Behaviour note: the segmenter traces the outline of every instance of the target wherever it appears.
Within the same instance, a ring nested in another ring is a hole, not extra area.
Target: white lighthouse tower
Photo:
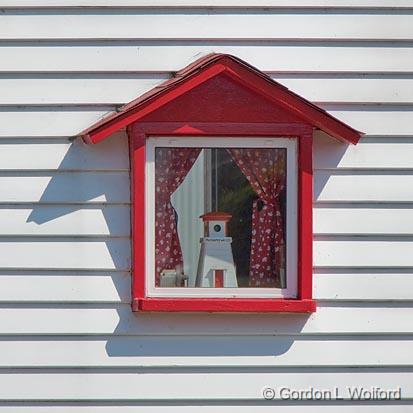
[[[238,287],[235,268],[231,246],[232,238],[227,236],[228,232],[228,223],[231,218],[230,214],[223,212],[211,212],[201,216],[204,222],[204,237],[200,240],[201,246],[195,287],[213,287],[217,288],[224,287]]]

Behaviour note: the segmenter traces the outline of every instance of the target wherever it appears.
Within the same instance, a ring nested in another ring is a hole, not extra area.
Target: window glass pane
[[[286,196],[286,149],[272,148],[183,148],[157,147],[155,153],[155,287],[243,288],[247,287],[286,288],[285,248]]]

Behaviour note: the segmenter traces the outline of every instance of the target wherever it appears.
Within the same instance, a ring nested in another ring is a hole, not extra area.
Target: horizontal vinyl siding
[[[348,8],[353,9],[368,8],[369,10],[382,9],[396,9],[400,10],[413,7],[413,2],[410,0],[292,0],[188,0],[176,0],[172,3],[167,0],[119,0],[114,3],[113,0],[0,0],[0,6],[4,8],[18,9],[22,8],[27,10],[33,9],[51,8],[62,10],[67,7],[71,8],[73,7],[82,9],[88,7],[116,9],[120,7],[131,7],[138,8],[153,7],[172,8],[174,9],[182,7],[231,7],[238,8],[242,10],[260,8],[316,8],[320,7],[324,9]]]
[[[71,74],[70,78],[65,74],[38,73],[34,74],[0,74],[0,87],[3,92],[0,98],[0,105],[7,106],[18,104],[37,106],[54,104],[59,105],[120,105],[135,98],[160,82],[168,78],[168,73],[150,73],[146,72],[125,74],[115,72],[100,74]],[[272,74],[272,78],[286,86],[295,92],[315,102],[339,103],[344,102],[361,103],[413,104],[413,99],[411,92],[413,85],[413,79],[407,75],[351,74],[344,78],[338,74],[316,74],[288,73],[286,74]]]
[[[267,405],[260,403],[224,401],[216,402],[210,405],[201,405],[195,402],[182,404],[178,405],[174,402],[160,402],[155,404],[153,401],[149,402],[138,402],[124,401],[116,404],[110,402],[88,403],[84,407],[80,403],[62,402],[54,402],[53,404],[42,402],[32,402],[29,407],[26,403],[9,402],[0,407],[0,412],[15,413],[25,413],[29,412],[40,413],[71,413],[75,412],[86,413],[127,413],[136,412],[138,408],[140,413],[192,413],[194,408],[201,413],[219,413],[224,410],[231,413],[249,413],[253,410],[265,413],[273,412],[275,407],[273,403],[266,403]],[[325,412],[332,413],[339,413],[348,412],[349,406],[332,405],[326,402],[325,405],[307,405],[305,411],[311,413]],[[377,413],[388,412],[389,405],[368,405],[364,401],[359,403],[352,402],[350,406],[358,412],[365,413]],[[278,413],[287,413],[296,412],[298,408],[296,404],[288,401],[283,403],[277,403],[276,408]],[[391,408],[392,412],[398,413],[407,412],[405,403],[397,404],[392,401]]]
[[[296,72],[367,72],[380,73],[387,72],[404,73],[413,71],[413,57],[411,51],[411,42],[398,42],[368,41],[360,42],[346,41],[336,42],[317,40],[288,41],[284,40],[242,40],[238,41],[222,40],[165,40],[77,41],[73,40],[31,41],[3,41],[0,45],[0,52],[2,56],[0,63],[0,72],[109,72],[169,72],[178,70],[200,56],[213,52],[218,52],[234,54],[264,71],[281,73]]]
[[[57,236],[68,237],[80,237],[84,236],[103,237],[129,237],[130,233],[130,210],[129,205],[90,205],[82,204],[81,206],[67,204],[53,205],[47,205],[38,203],[33,211],[33,206],[23,205],[14,205],[0,206],[0,225],[2,228],[1,237],[41,237],[53,237]]]
[[[62,0],[0,0],[0,76],[0,335],[0,412],[12,412],[167,412],[270,411],[291,412],[408,411],[412,409],[413,271],[413,190],[413,47],[413,2],[369,0],[351,1],[300,0],[292,1],[208,0],[151,0]],[[212,51],[235,54],[366,134],[358,146],[347,146],[316,132],[314,147],[315,188],[314,195],[314,295],[319,301],[317,312],[309,316],[300,314],[137,314],[130,311],[130,205],[128,143],[124,131],[94,147],[71,138],[96,120],[164,80],[195,59]],[[342,388],[359,385],[392,388],[402,386],[402,401],[390,405],[359,401],[293,402],[266,403],[260,395],[264,386],[279,386],[331,388],[334,384]]]
[[[378,382],[387,388],[395,388],[395,382],[406,389],[404,399],[413,399],[413,392],[410,385],[413,373],[409,372],[393,372],[385,369],[374,371],[354,368],[346,370],[332,369],[321,373],[315,369],[311,370],[302,369],[290,370],[281,368],[270,371],[217,371],[210,370],[207,374],[203,371],[185,373],[171,369],[167,373],[154,371],[142,373],[133,369],[127,372],[119,371],[84,372],[83,374],[75,374],[68,372],[41,371],[36,373],[25,372],[0,374],[0,398],[12,400],[61,400],[74,399],[78,401],[99,400],[149,400],[168,401],[173,400],[177,402],[190,401],[199,402],[200,397],[214,401],[255,401],[263,396],[256,389],[262,389],[270,383],[281,383],[288,388],[299,388],[310,383],[316,388],[328,388],[333,381],[344,388],[355,386],[370,388]],[[159,390],[159,382],[168,378],[168,385]],[[350,400],[348,393],[343,399]]]
[[[91,147],[80,140],[72,142],[67,139],[58,140],[54,138],[47,140],[46,139],[38,140],[33,139],[28,141],[23,139],[0,140],[0,173],[4,171],[58,171],[59,173],[63,171],[88,171],[129,172],[128,139],[125,133],[121,132],[104,141],[100,145]]]
[[[20,307],[15,306],[0,308],[0,317],[2,328],[2,334],[9,335],[113,335],[163,336],[178,335],[249,336],[261,335],[265,336],[276,335],[319,335],[328,340],[330,334],[349,335],[373,335],[387,337],[393,334],[408,336],[413,333],[413,326],[411,322],[413,311],[411,303],[379,302],[383,300],[371,303],[355,302],[340,303],[331,300],[320,303],[317,313],[309,316],[304,314],[246,315],[237,315],[203,314],[199,315],[185,314],[132,314],[128,304],[103,305],[93,304],[81,306],[77,304],[63,304],[35,305],[25,304]],[[164,352],[172,351],[164,341],[160,345]],[[190,345],[184,352],[198,351]],[[234,346],[234,353],[241,344],[242,340]],[[135,348],[129,351],[139,351]],[[245,354],[246,360],[249,354]]]
[[[159,336],[131,337],[107,335],[95,337],[65,337],[31,338],[11,337],[8,341],[0,341],[0,368],[74,368],[96,368],[151,369],[168,369],[185,372],[189,369],[213,367],[217,369],[230,368],[240,371],[246,368],[275,368],[279,367],[324,368],[345,367],[374,368],[378,365],[402,368],[413,367],[413,358],[410,350],[413,344],[412,337],[403,340],[385,339],[334,336],[327,340],[312,336],[299,338],[292,336],[275,337],[271,336],[238,336],[239,346],[235,349],[233,344],[234,338],[230,336],[213,337],[188,335],[178,336]],[[194,347],[188,351],[187,342],[193,343]]]
[[[205,10],[186,10],[170,12],[150,10],[126,11],[117,14],[117,24],[113,25],[113,16],[105,11],[92,11],[83,15],[66,13],[25,14],[6,11],[3,16],[3,22],[0,28],[0,40],[20,39],[80,39],[194,39],[245,39],[249,40],[264,39],[319,39],[413,40],[413,28],[411,24],[411,13],[373,13],[355,14],[351,17],[345,12],[325,13],[327,12],[281,13],[277,11],[263,10],[248,14],[226,11],[222,13]],[[300,32],[296,33],[299,26]]]
[[[94,303],[129,304],[131,281],[129,272],[120,270],[116,272],[109,270],[104,271],[66,270],[43,269],[33,270],[3,269],[0,274],[0,303],[9,303],[15,305],[21,303],[77,303],[81,304]],[[378,268],[329,268],[316,267],[314,271],[314,297],[325,302],[339,301],[370,301],[376,303],[380,301],[411,301],[411,293],[413,286],[413,269],[393,268],[386,269]]]

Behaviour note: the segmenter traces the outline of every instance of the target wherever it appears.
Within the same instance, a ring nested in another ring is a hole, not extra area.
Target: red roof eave
[[[194,62],[180,71],[172,78],[167,80],[141,96],[120,108],[117,112],[110,114],[83,131],[78,135],[87,143],[96,143],[102,140],[151,112],[174,98],[178,90],[185,92],[185,82],[195,84],[194,80],[199,73],[209,71],[211,77],[223,71],[227,70],[243,79],[249,77],[253,77],[259,81],[260,87],[259,92],[264,94],[283,105],[284,107],[314,126],[335,138],[353,144],[357,144],[363,134],[344,123],[317,106],[291,91],[262,72],[237,57],[224,54],[210,54]]]

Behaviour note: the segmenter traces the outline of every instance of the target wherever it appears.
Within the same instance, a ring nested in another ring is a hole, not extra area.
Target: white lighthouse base
[[[238,287],[236,275],[236,271],[234,263],[231,245],[232,241],[232,237],[213,238],[209,237],[201,238],[201,248],[195,287],[215,287],[215,271],[223,271],[223,287],[230,287],[234,288]]]

